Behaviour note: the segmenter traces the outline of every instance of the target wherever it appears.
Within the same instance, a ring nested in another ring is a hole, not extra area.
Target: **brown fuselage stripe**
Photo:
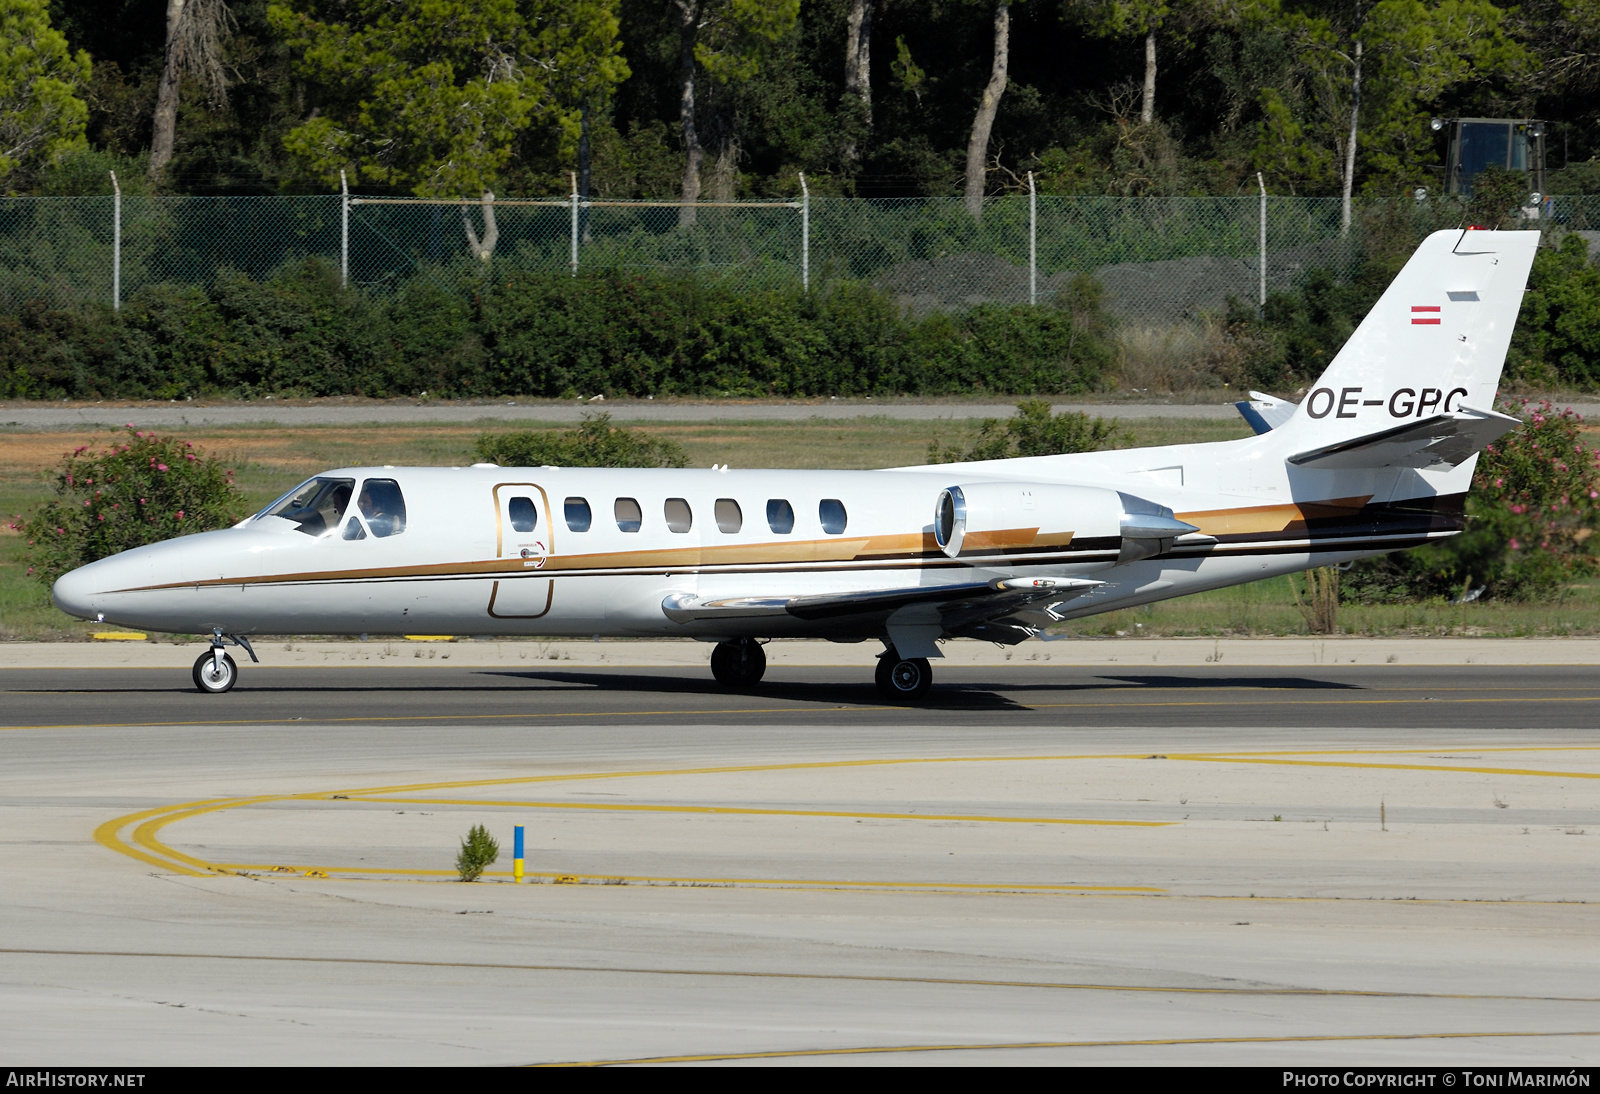
[[[1016,546],[989,546],[952,560],[943,555],[929,532],[867,537],[542,557],[543,565],[535,567],[520,558],[173,582],[113,591],[138,592],[190,588],[484,578],[618,577],[643,575],[849,572],[885,568],[945,569],[1005,565],[1029,567],[1115,561],[1121,540],[1113,537],[1075,539],[1069,534],[1038,536],[1037,529],[1015,529],[985,534]],[[1155,558],[1189,558],[1212,555],[1256,555],[1306,551],[1390,551],[1418,545],[1462,529],[1465,494],[1374,506],[1359,498],[1178,514],[1218,542],[1179,546]],[[1261,527],[1253,532],[1240,531],[1247,517]],[[1065,538],[1067,544],[1041,542]]]

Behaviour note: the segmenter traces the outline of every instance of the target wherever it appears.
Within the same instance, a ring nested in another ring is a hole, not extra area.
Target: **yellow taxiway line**
[[[819,1057],[975,1051],[1063,1049],[1314,1043],[1581,1037],[1600,1036],[1600,1030],[1568,1031],[1504,1031],[1277,1036],[1263,1036],[1014,1042],[958,1043],[779,1050],[749,1052],[692,1054],[621,1059],[563,1062],[528,1065],[538,1067],[591,1067]]]
[[[1525,768],[1400,763],[1330,758],[1340,756],[1439,754],[1437,749],[1385,750],[1321,750],[1245,753],[1093,754],[1086,755],[897,757],[663,769],[659,768],[448,781],[196,801],[147,810],[104,822],[93,835],[104,846],[154,866],[196,876],[219,872],[274,871],[272,864],[217,864],[179,851],[157,838],[169,824],[219,811],[273,802],[350,800],[374,804],[429,804],[473,807],[869,819],[877,820],[1167,827],[1175,822],[957,814],[777,809],[731,806],[684,806],[637,803],[595,803],[392,797],[429,791],[610,779],[837,769],[895,765],[1116,760],[1150,760],[1485,774],[1512,777],[1598,779],[1600,773]],[[898,882],[809,879],[637,877],[620,878],[651,884],[911,888],[915,889],[1163,892],[1152,887]],[[318,866],[307,869],[356,876],[449,876],[451,871]],[[1504,748],[1496,751],[1593,751],[1597,746],[1535,746],[1524,749]],[[587,879],[605,881],[613,875],[581,875]],[[135,827],[127,841],[120,834],[131,825]],[[534,874],[556,878],[570,875]]]

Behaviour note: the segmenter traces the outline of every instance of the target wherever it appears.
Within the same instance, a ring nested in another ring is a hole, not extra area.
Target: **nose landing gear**
[[[766,669],[766,656],[760,644],[753,639],[746,638],[733,641],[720,642],[714,647],[711,658],[711,667],[714,678],[722,685],[733,688],[752,687],[760,681]]]
[[[246,637],[235,635],[223,635],[219,627],[213,630],[213,637],[210,650],[199,657],[193,666],[192,677],[197,690],[210,694],[222,694],[232,689],[238,678],[238,668],[232,657],[224,651],[225,640],[230,640],[236,646],[245,650],[255,664],[260,662]]]

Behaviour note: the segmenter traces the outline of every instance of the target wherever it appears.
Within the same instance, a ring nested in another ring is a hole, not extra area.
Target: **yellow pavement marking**
[[[1423,771],[1490,774],[1494,775],[1590,779],[1600,779],[1600,772],[1555,771],[1519,768],[1503,768],[1430,764],[1412,764],[1254,757],[1223,754],[1174,754],[1169,755],[1168,759],[1201,762],[1363,769]]]
[[[208,871],[271,870],[271,865],[211,863],[171,848],[157,837],[171,823],[219,811],[275,802],[345,799],[384,804],[441,804],[469,806],[709,814],[838,817],[906,820],[1165,827],[1177,822],[1091,820],[1075,818],[1003,817],[991,815],[882,813],[812,810],[782,810],[735,807],[443,799],[401,799],[387,796],[424,791],[608,779],[832,769],[897,765],[1155,759],[1179,762],[1226,763],[1491,774],[1502,776],[1600,778],[1600,773],[1432,764],[1379,763],[1353,760],[1293,759],[1289,756],[1343,756],[1437,753],[1437,749],[1383,750],[1325,750],[1255,753],[1175,753],[1153,756],[1137,753],[1064,755],[901,757],[664,769],[644,769],[450,781],[195,801],[143,811],[102,823],[93,837],[104,846],[151,865],[199,876]],[[1025,889],[1124,892],[1165,890],[1130,886],[942,885],[913,882],[830,881],[817,879],[657,878],[633,878],[656,883],[903,887],[926,888]],[[450,871],[331,867],[315,866],[342,874],[449,876]],[[1525,749],[1507,748],[1496,751],[1594,751],[1598,746],[1530,746]],[[136,825],[128,842],[119,834],[130,825]]]
[[[796,980],[981,987],[1148,994],[1295,997],[1521,1001],[1589,1004],[1600,1003],[1600,997],[1579,997],[1390,991],[1370,989],[1211,986],[1137,985],[1063,981],[1007,980],[952,977],[924,977],[839,973],[821,973],[557,964],[434,961],[404,959],[252,954],[186,953],[170,951],[118,951],[28,948],[0,948],[0,954],[52,956],[112,957],[175,960],[199,960],[522,971],[644,975],[703,978]]]
[[[690,877],[526,871],[524,877],[552,879],[572,878],[583,884],[636,883],[653,886],[842,889],[876,889],[929,892],[993,892],[997,891],[1126,894],[1163,894],[1166,890],[1151,886],[955,882],[848,879],[733,877]],[[415,877],[457,877],[456,870],[360,868],[326,866],[316,868],[339,874]],[[220,872],[270,872],[273,867],[263,864],[213,863],[213,870]],[[511,877],[511,871],[486,871],[484,876]]]
[[[962,1051],[1136,1047],[1177,1047],[1181,1046],[1423,1040],[1584,1037],[1600,1036],[1600,1030],[1570,1031],[1489,1031],[1475,1032],[1227,1037],[932,1044],[805,1049],[661,1056],[637,1058],[564,1062],[527,1065],[537,1067],[589,1067],[793,1058]]]
[[[964,814],[948,814],[786,809],[713,806],[686,806],[633,803],[589,803],[585,802],[371,797],[351,795],[348,800],[382,804],[427,804],[478,807],[635,812],[850,818],[930,821],[1142,827],[1165,827],[1179,822]]]

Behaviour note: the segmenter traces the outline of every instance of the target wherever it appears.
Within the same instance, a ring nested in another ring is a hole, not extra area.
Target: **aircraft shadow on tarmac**
[[[1248,677],[1232,676],[1225,677],[1157,675],[1105,675],[1097,678],[1101,681],[1117,681],[1121,685],[1135,685],[1143,688],[1196,690],[1221,689],[1349,690],[1368,690],[1362,685],[1331,680],[1299,677],[1252,676]],[[1092,689],[1108,685],[1100,684],[1066,685],[1055,690]]]
[[[742,696],[752,699],[874,706],[883,706],[887,701],[868,680],[860,683],[784,682],[768,679],[753,688],[731,690],[701,677],[679,677],[639,674],[591,673],[575,671],[515,671],[484,674],[544,682],[540,690],[570,690],[695,695]],[[957,707],[964,709],[1024,709],[1022,705],[982,686],[943,684],[913,706],[930,709]]]

